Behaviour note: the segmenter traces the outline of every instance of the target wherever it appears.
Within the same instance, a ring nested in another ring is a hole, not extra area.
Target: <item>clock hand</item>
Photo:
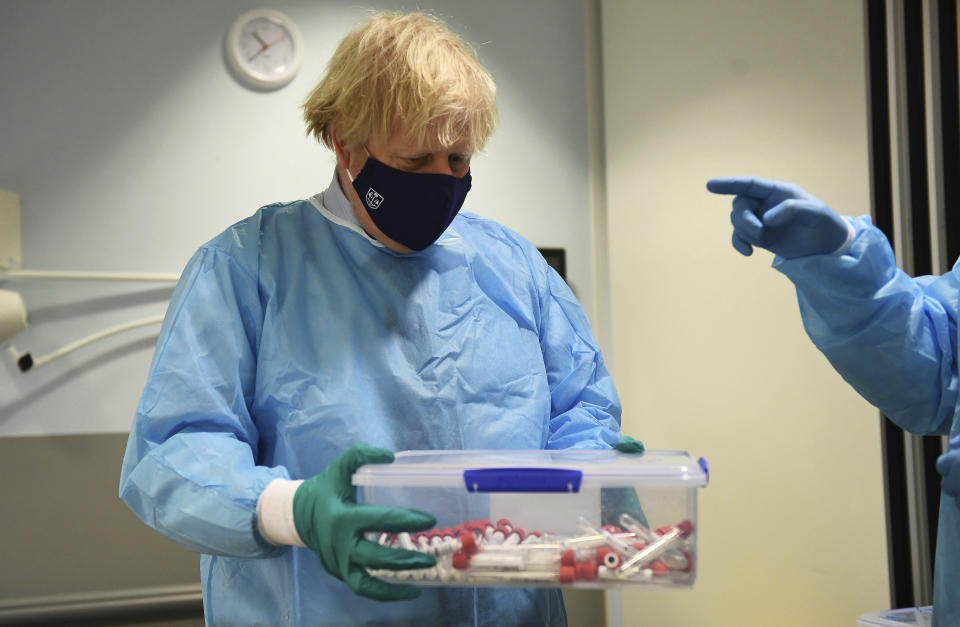
[[[280,42],[285,38],[282,34],[275,39],[269,43],[264,43],[262,39],[254,32],[254,36],[257,40],[261,42],[262,46],[255,54],[248,59],[248,61],[251,61],[264,52],[270,47]]]
[[[252,36],[261,44],[261,48],[248,59],[248,61],[253,61],[255,58],[268,49],[271,44],[267,44],[259,35],[256,31],[252,31]]]

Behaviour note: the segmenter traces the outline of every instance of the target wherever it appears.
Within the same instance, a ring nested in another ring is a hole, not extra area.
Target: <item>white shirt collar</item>
[[[308,199],[321,214],[332,222],[350,229],[358,233],[375,246],[386,250],[390,250],[376,239],[368,235],[360,225],[353,208],[340,186],[336,169],[335,169],[332,181],[326,190]],[[460,239],[459,235],[451,225],[440,237],[436,244],[443,246],[457,243]]]
[[[336,168],[331,182],[327,189],[321,193],[321,200],[324,207],[331,213],[342,221],[359,227],[359,223],[357,219],[352,206],[340,186]]]
[[[378,247],[385,247],[381,243],[367,234],[360,225],[353,208],[340,186],[336,169],[335,168],[332,180],[327,189],[309,199],[312,204],[328,219],[337,224],[353,230],[361,235],[374,245]]]

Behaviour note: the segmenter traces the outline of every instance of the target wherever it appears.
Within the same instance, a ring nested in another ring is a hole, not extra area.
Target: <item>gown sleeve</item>
[[[604,449],[613,447],[620,435],[621,403],[611,377],[605,366],[601,352],[593,337],[587,316],[567,284],[544,262],[541,275],[541,302],[540,341],[551,394],[551,411],[547,449]]]
[[[286,549],[268,544],[256,531],[255,508],[259,493],[275,478],[290,478],[285,468],[258,467],[258,429],[250,413],[257,367],[257,349],[263,317],[255,268],[250,269],[222,250],[209,245],[198,251],[188,264],[171,300],[147,381],[130,434],[121,472],[120,497],[142,521],[183,547],[198,552],[239,557],[270,557]]]
[[[942,276],[912,278],[898,268],[892,249],[883,233],[872,225],[867,217],[851,219],[857,234],[847,252],[835,255],[818,255],[787,260],[777,257],[773,265],[795,284],[805,331],[834,367],[855,390],[904,429],[916,434],[945,434],[949,431],[957,400],[958,379],[957,358],[958,266]]]

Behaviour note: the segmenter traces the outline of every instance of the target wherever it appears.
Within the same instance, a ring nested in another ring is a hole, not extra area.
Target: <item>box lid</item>
[[[404,451],[396,453],[394,462],[390,464],[370,464],[360,467],[353,477],[353,484],[359,486],[464,487],[469,491],[545,492],[576,491],[581,487],[666,487],[689,488],[704,487],[708,480],[708,466],[704,458],[696,459],[684,451],[647,451],[639,455],[607,450],[444,450],[440,451]]]
[[[901,627],[909,625],[917,627],[930,627],[932,620],[933,610],[932,606],[896,609],[862,615],[858,621],[858,625],[862,627]]]

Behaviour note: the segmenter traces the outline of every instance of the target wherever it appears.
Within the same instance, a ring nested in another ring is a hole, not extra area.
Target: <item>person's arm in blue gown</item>
[[[586,314],[567,284],[544,263],[542,273],[540,339],[551,395],[551,415],[546,449],[596,448],[610,448],[616,445],[620,436],[621,403],[611,377],[604,364],[601,352],[593,337]]]
[[[392,452],[356,444],[321,473],[297,487],[292,504],[298,537],[279,547],[263,538],[257,518],[258,499],[273,479],[291,479],[286,468],[257,466],[259,433],[249,411],[253,399],[262,314],[253,247],[240,245],[230,255],[211,244],[199,251],[186,267],[172,299],[130,437],[121,475],[120,496],[143,521],[183,547],[199,552],[247,558],[270,557],[287,550],[286,544],[310,546],[329,573],[345,581],[358,594],[381,600],[412,599],[420,593],[414,586],[387,583],[370,576],[363,568],[427,568],[435,562],[431,556],[376,545],[360,537],[368,524],[380,529],[417,530],[432,527],[436,519],[425,513],[355,504],[350,477],[355,466],[362,464],[392,461]],[[243,226],[233,233],[242,239]]]
[[[551,392],[551,416],[547,449],[602,449],[613,448],[627,454],[643,454],[644,443],[620,434],[621,404],[610,374],[604,364],[602,354],[592,334],[587,316],[573,293],[561,277],[544,263],[539,279],[542,284],[540,308],[541,315],[540,341]],[[627,512],[647,527],[648,522],[635,490],[630,488],[603,488],[601,492],[600,525],[619,524],[620,515]]]
[[[857,235],[845,254],[819,260],[812,258],[776,259],[773,266],[793,281],[796,286],[804,327],[817,346],[850,385],[904,429],[917,434],[945,434],[949,432],[957,400],[958,383],[957,362],[957,342],[958,282],[956,269],[940,277],[923,276],[913,279],[896,267],[895,257],[887,239],[866,217],[853,220]]]
[[[256,269],[209,245],[196,253],[185,269],[170,303],[150,372],[131,431],[121,473],[120,496],[143,521],[181,546],[199,552],[240,557],[268,557],[286,549],[266,543],[256,530],[255,511],[258,496],[274,478],[290,478],[284,467],[269,468],[255,464],[260,436],[248,409],[252,400],[256,374],[256,355],[262,318]]]
[[[750,246],[759,246],[777,253],[773,266],[795,283],[805,331],[843,378],[871,403],[882,410],[901,427],[916,434],[944,434],[949,431],[957,399],[958,382],[957,363],[958,267],[940,277],[910,277],[899,269],[888,240],[866,217],[841,219],[825,204],[793,185],[760,179],[714,179],[707,185],[711,191],[733,194],[734,247],[748,255]],[[849,237],[840,234],[841,227],[849,230]],[[833,229],[832,237],[820,237]],[[839,226],[842,219],[851,227]]]

